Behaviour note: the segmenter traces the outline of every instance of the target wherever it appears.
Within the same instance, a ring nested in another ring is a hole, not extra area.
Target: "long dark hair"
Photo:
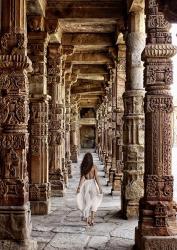
[[[86,153],[83,159],[80,167],[81,175],[82,176],[83,176],[87,175],[90,171],[93,165],[93,159],[92,154],[88,152],[89,153]]]

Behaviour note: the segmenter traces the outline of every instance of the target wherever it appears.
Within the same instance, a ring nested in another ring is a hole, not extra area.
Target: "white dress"
[[[77,195],[77,203],[78,209],[80,209],[82,213],[84,218],[88,218],[90,213],[90,211],[96,212],[101,203],[103,196],[103,194],[100,194],[98,186],[95,180],[96,179],[85,179],[83,184],[82,184],[80,188],[80,192]]]

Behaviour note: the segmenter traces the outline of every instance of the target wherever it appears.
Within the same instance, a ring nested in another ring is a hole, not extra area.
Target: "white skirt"
[[[99,191],[98,186],[96,183],[95,179],[88,179],[87,181],[86,179],[80,188],[80,192],[77,195],[77,203],[78,209],[80,209],[82,213],[84,218],[88,218],[90,213],[90,211],[96,212],[101,203],[103,196],[103,194],[100,194]]]

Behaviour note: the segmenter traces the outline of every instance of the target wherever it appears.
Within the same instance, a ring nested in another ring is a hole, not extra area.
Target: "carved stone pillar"
[[[108,185],[112,185],[113,181],[114,174],[116,171],[116,93],[117,89],[116,74],[116,70],[115,68],[111,68],[110,72],[111,76],[112,86],[112,94],[111,98],[112,112],[110,121],[111,133],[112,134],[111,137],[112,156],[112,162],[111,167],[109,171],[109,178]]]
[[[141,30],[139,26],[131,27],[134,25],[130,25],[129,29],[130,31],[126,37],[127,49],[127,64],[126,73],[127,77],[126,88],[125,92],[123,96],[124,102],[124,114],[123,121],[124,119],[123,132],[123,141],[124,145],[123,150],[123,158],[124,162],[123,177],[122,190],[121,188],[122,195],[121,197],[122,201],[121,205],[122,213],[124,218],[128,218],[134,216],[138,216],[139,199],[143,196],[144,189],[143,188],[144,157],[144,119],[143,100],[144,96],[143,83],[143,65],[141,59],[141,54],[144,48],[145,44],[145,33]],[[129,17],[129,21],[136,24],[136,19],[144,18],[143,12],[139,12],[135,13],[131,13]]]
[[[66,111],[66,116],[65,121],[66,125],[65,130],[66,131],[65,134],[66,144],[65,142],[66,158],[66,164],[68,172],[68,177],[70,178],[72,177],[71,168],[71,163],[72,163],[70,159],[71,158],[70,145],[70,122],[71,108],[71,104],[70,100],[71,96],[71,86],[70,82],[67,82],[65,88],[65,95]]]
[[[112,86],[113,82],[111,81],[110,80],[109,85],[107,88],[107,92],[106,109],[107,109],[105,115],[105,136],[106,136],[105,140],[106,144],[105,151],[106,152],[105,167],[106,171],[105,172],[105,176],[109,178],[109,172],[112,166]]]
[[[168,249],[175,250],[177,245],[177,228],[175,214],[173,207],[173,178],[171,174],[171,159],[172,137],[172,119],[173,104],[170,89],[170,84],[172,84],[172,63],[170,59],[176,53],[177,48],[171,44],[171,35],[169,32],[170,25],[165,19],[163,13],[158,11],[158,5],[156,0],[148,0],[146,3],[146,31],[147,35],[146,46],[143,54],[145,63],[145,86],[146,90],[145,103],[145,168],[144,181],[145,189],[144,196],[140,201],[140,211],[138,228],[136,230],[136,236],[135,240],[136,244],[136,249],[140,250],[143,249]]]
[[[96,116],[97,122],[97,127],[96,125],[97,133],[96,131],[97,137],[96,151],[99,157],[100,161],[102,161],[102,152],[101,154],[102,150],[102,146],[101,148],[102,142],[101,123],[102,119],[100,118],[102,118],[101,113],[101,104],[97,110]]]
[[[29,100],[29,88],[27,76],[30,62],[27,56],[26,41],[26,33],[25,26],[26,20],[25,1],[21,0],[1,0],[1,25],[0,48],[0,122],[0,249],[37,249],[37,246],[35,242],[31,240],[31,216],[29,200],[29,186],[27,168],[28,136],[27,128],[28,124],[29,112],[28,106]]]
[[[30,134],[29,147],[29,161],[28,161],[30,172],[30,195],[31,209],[33,214],[45,214],[49,213],[50,209],[50,185],[48,179],[48,102],[46,80],[46,51],[48,43],[48,34],[43,31],[36,31],[28,21],[28,26],[35,31],[28,32],[28,54],[33,64],[33,73],[29,75],[30,91],[30,111],[29,130]],[[37,19],[39,26],[41,30],[39,19]]]
[[[77,163],[78,159],[78,145],[77,130],[79,129],[78,126],[78,110],[77,97],[72,96],[71,113],[71,127],[70,144],[71,158],[72,162]]]
[[[122,96],[125,90],[125,76],[126,54],[125,56],[126,51],[125,44],[124,45],[123,43],[118,45],[118,58],[119,60],[117,64],[116,81],[116,131],[115,135],[116,139],[116,170],[114,173],[112,187],[112,195],[120,195],[122,180],[123,160],[122,154],[123,136],[123,119],[122,121],[123,115],[123,100]]]
[[[51,185],[51,196],[63,196],[64,188],[64,179],[62,171],[62,159],[61,155],[62,133],[62,125],[63,107],[61,103],[61,94],[62,68],[61,49],[61,45],[58,43],[53,43],[48,45],[48,54],[47,69],[48,73],[47,77],[48,91],[51,97],[50,103],[49,124],[49,178]]]

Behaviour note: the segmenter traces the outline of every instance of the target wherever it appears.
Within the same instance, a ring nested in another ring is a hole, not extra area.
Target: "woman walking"
[[[92,153],[86,153],[81,164],[80,169],[80,173],[81,173],[80,177],[80,181],[77,190],[77,203],[78,207],[82,212],[84,218],[86,219],[87,225],[93,225],[94,223],[94,219],[97,209],[101,203],[103,195],[102,192],[97,173],[97,169],[95,165],[94,167],[93,160],[93,158],[91,154]]]

